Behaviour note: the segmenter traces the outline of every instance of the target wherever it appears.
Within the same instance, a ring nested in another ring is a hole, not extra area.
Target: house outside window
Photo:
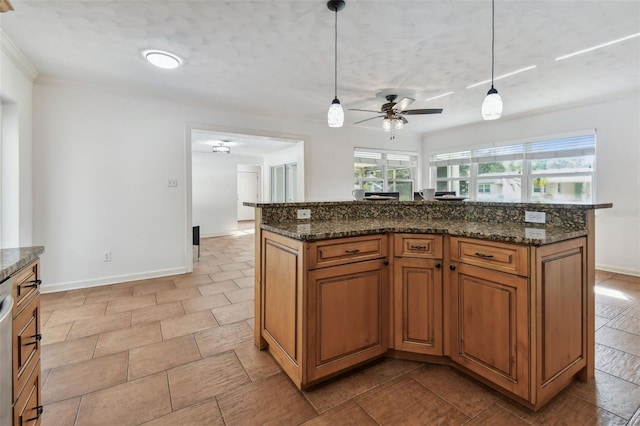
[[[595,170],[595,130],[572,135],[538,140],[522,143],[470,149],[462,151],[442,153],[431,155],[429,165],[431,180],[435,185],[437,191],[455,191],[458,195],[477,201],[568,203],[587,203],[593,201],[593,194]]]
[[[417,176],[418,162],[418,154],[414,152],[405,152],[363,148],[354,148],[354,189],[363,189],[367,192],[400,192],[400,200],[413,200],[413,194],[415,190],[415,180]]]

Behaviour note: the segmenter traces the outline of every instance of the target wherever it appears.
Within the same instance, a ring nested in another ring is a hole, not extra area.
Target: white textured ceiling
[[[143,0],[119,1],[99,0],[12,0],[15,11],[0,16],[0,27],[42,75],[111,84],[137,85],[148,90],[175,90],[239,110],[267,111],[271,114],[325,120],[327,109],[333,97],[333,12],[329,11],[324,0],[195,1]],[[339,97],[345,107],[379,110],[384,94],[395,92],[418,99],[410,108],[444,108],[443,115],[411,116],[406,129],[425,132],[480,121],[480,105],[490,85],[467,89],[468,85],[490,78],[491,2],[484,0],[464,1],[346,0],[346,8],[339,13]],[[640,37],[562,61],[553,61],[558,56],[640,32],[640,0],[615,1],[556,1],[496,0],[496,76],[535,64],[537,68],[495,83],[504,101],[504,117],[602,97],[640,88]],[[161,49],[176,53],[186,60],[183,67],[170,71],[156,69],[144,61],[140,53],[146,49]],[[346,111],[346,125],[371,116],[367,113]],[[425,103],[426,98],[454,90],[455,94]],[[380,126],[378,119],[357,126]]]
[[[213,152],[213,147],[221,144],[230,148],[232,154],[245,155],[262,155],[290,148],[298,141],[278,139],[267,137],[229,133],[225,133],[202,130],[192,130],[191,135],[192,152],[200,152],[209,153]]]

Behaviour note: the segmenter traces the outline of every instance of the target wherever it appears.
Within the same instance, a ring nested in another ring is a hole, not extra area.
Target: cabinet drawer
[[[14,281],[12,293],[15,303],[13,310],[13,314],[14,316],[20,312],[26,305],[31,297],[39,292],[38,286],[40,285],[39,276],[39,261],[36,260],[19,271],[15,274],[13,279]]]
[[[433,258],[442,259],[443,249],[443,240],[441,235],[402,234],[394,234],[394,256],[399,257],[428,258]]]
[[[528,252],[528,247],[490,241],[453,237],[451,239],[451,260],[503,272],[524,276],[528,276],[529,272]]]
[[[308,268],[313,269],[323,267],[333,266],[360,261],[382,258],[387,256],[387,235],[371,235],[373,236],[345,238],[326,240],[310,243],[308,246],[309,253],[308,258]]]
[[[25,386],[27,380],[34,366],[40,359],[41,340],[40,319],[40,298],[35,296],[13,321],[13,380],[14,400],[20,393]]]
[[[41,424],[41,417],[43,410],[41,402],[41,394],[40,390],[41,386],[40,366],[39,362],[27,381],[27,385],[24,390],[20,395],[13,408],[14,426],[35,426]]]

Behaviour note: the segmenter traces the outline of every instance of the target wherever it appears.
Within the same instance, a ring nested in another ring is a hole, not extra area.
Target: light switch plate
[[[311,210],[309,209],[298,209],[297,212],[297,219],[310,219],[311,215]]]
[[[170,187],[177,187],[178,185],[178,180],[175,178],[169,178],[167,181],[167,186]]]
[[[539,212],[525,211],[525,222],[536,223],[546,223],[546,213],[544,212]]]

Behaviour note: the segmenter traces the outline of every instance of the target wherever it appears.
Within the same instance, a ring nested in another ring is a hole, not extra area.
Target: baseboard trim
[[[596,270],[600,270],[610,272],[627,275],[633,276],[640,277],[640,270],[638,270],[616,267],[617,266],[608,265],[596,264],[595,267]]]
[[[82,280],[67,282],[52,284],[41,284],[40,291],[42,294],[96,287],[112,284],[142,280],[175,275],[187,273],[187,267],[174,268],[137,273],[104,277],[86,280]]]

